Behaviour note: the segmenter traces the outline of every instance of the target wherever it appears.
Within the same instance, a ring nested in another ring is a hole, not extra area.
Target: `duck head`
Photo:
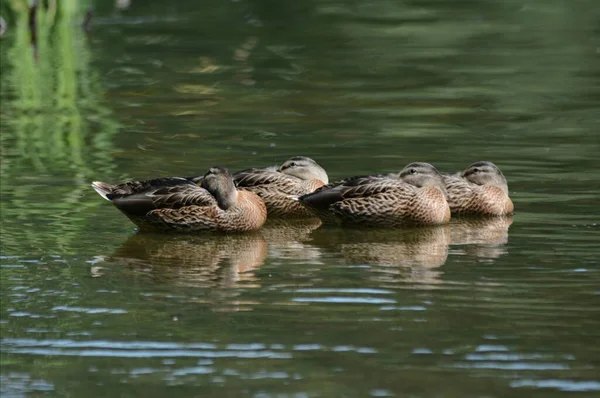
[[[278,170],[279,172],[296,177],[303,180],[311,180],[316,179],[320,180],[325,184],[329,184],[328,175],[324,169],[312,159],[304,156],[296,156],[289,159],[280,166]]]
[[[438,170],[432,164],[421,162],[414,162],[407,165],[399,174],[400,179],[409,184],[419,187],[424,187],[433,186],[437,187],[446,195],[445,185],[442,177]]]
[[[212,194],[216,199],[220,208],[224,210],[228,209],[237,203],[237,191],[232,176],[228,170],[224,167],[214,166],[209,169],[202,179],[202,187]]]
[[[472,183],[479,185],[495,185],[501,187],[508,195],[508,187],[506,178],[500,170],[494,163],[487,161],[479,161],[472,164],[460,174],[463,178]]]

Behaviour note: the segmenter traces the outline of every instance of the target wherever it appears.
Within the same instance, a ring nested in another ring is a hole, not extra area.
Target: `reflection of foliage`
[[[109,118],[109,110],[102,105],[102,91],[97,74],[91,69],[86,37],[79,25],[82,15],[80,2],[70,1],[48,2],[48,8],[40,0],[32,19],[35,23],[30,29],[30,11],[27,0],[11,2],[14,22],[8,36],[4,38],[1,57],[2,77],[1,140],[2,161],[0,171],[2,194],[1,210],[3,217],[1,234],[3,247],[23,246],[23,241],[33,243],[41,238],[46,227],[53,232],[53,245],[66,246],[77,234],[84,219],[83,214],[96,206],[98,202],[83,203],[80,198],[87,188],[94,168],[111,166],[112,137],[119,126]],[[70,224],[60,220],[61,215],[69,212]],[[49,173],[54,181],[60,181],[56,186],[48,187]]]

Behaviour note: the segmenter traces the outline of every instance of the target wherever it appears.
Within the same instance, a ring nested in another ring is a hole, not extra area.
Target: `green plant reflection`
[[[86,215],[99,205],[98,201],[83,201],[82,197],[94,172],[100,169],[112,168],[112,139],[119,127],[104,104],[103,92],[98,75],[91,65],[87,38],[79,23],[82,19],[85,2],[71,1],[39,2],[33,13],[27,1],[14,1],[10,3],[13,20],[11,30],[3,37],[0,61],[2,72],[0,126],[2,132],[0,142],[2,152],[1,175],[1,212],[3,216],[1,231],[3,252],[10,253],[12,248],[28,246],[41,248],[43,239],[49,240],[44,245],[53,245],[58,249],[70,252],[69,246],[86,222]],[[64,214],[70,214],[67,223]]]

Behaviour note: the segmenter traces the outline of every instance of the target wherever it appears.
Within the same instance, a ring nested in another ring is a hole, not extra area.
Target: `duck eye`
[[[416,174],[417,172],[418,171],[414,168],[411,168],[409,172],[411,173],[409,174]]]
[[[295,167],[298,165],[294,162],[291,162],[288,167]]]
[[[481,171],[479,170],[481,169],[475,168],[471,171],[473,171],[473,173],[477,173]]]

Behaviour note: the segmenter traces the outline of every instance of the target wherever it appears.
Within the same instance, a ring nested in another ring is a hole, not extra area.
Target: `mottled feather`
[[[351,177],[322,188],[312,193],[299,198],[300,202],[314,210],[324,222],[329,223],[335,222],[383,226],[393,226],[409,224],[435,224],[444,223],[449,220],[450,213],[443,189],[440,175],[434,167],[427,164],[420,163],[408,165],[415,169],[415,173],[423,173],[418,183],[408,183],[396,174]],[[411,181],[416,178],[411,177]]]
[[[490,162],[475,162],[462,172],[445,175],[443,176],[449,203],[452,213],[456,214],[473,215],[490,215],[495,216],[509,214],[514,211],[514,206],[508,194],[508,187],[507,182],[504,176],[497,166]]]
[[[296,197],[309,193],[322,186],[327,182],[320,179],[328,180],[325,172],[313,159],[299,156],[288,159],[281,167],[252,168],[236,172],[233,177],[236,184],[240,189],[250,191],[255,193],[264,200],[268,210],[269,217],[314,217],[313,213],[295,200]]]
[[[141,229],[153,229],[199,231],[210,230],[232,232],[241,232],[259,229],[266,220],[266,208],[263,201],[256,195],[250,192],[238,192],[232,178],[226,168],[213,167],[202,177],[184,178],[174,177],[140,181],[130,181],[122,184],[112,185],[96,181],[92,185],[100,195],[109,200]],[[200,182],[202,186],[195,183]]]

